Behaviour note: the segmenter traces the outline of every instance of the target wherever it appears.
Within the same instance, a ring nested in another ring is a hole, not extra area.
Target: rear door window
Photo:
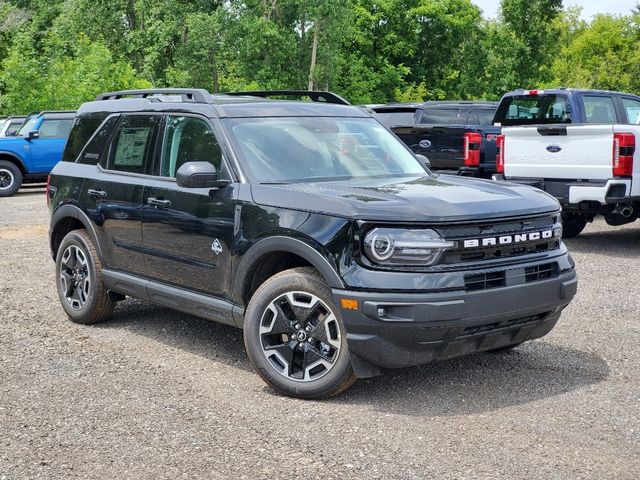
[[[426,124],[442,124],[447,125],[460,123],[459,118],[460,108],[425,108],[419,123]]]
[[[109,170],[141,174],[150,174],[155,153],[155,145],[161,119],[160,115],[130,115],[124,117],[113,139],[107,164]]]
[[[622,98],[621,101],[626,114],[628,124],[636,125],[640,124],[640,101],[634,99],[628,98]]]
[[[496,113],[495,119],[495,123],[504,126],[530,125],[537,124],[571,123],[571,113],[566,96],[557,94],[544,94],[542,95],[530,95],[512,96],[504,98],[500,104]]]
[[[616,116],[613,98],[605,96],[595,96],[585,95],[581,97],[585,114],[585,123],[594,124],[616,124]]]

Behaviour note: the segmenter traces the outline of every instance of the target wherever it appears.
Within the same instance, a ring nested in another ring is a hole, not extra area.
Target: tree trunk
[[[315,21],[314,30],[311,57],[310,69],[308,85],[308,90],[313,92],[315,84],[314,72],[317,60],[317,52],[320,26],[318,20]]]
[[[216,55],[214,50],[212,48],[210,55],[212,67],[213,92],[214,93],[218,93],[219,91],[219,79],[217,66]]]

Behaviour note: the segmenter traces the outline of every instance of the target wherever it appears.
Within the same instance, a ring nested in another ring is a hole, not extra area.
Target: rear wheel
[[[351,364],[344,327],[330,289],[313,268],[296,268],[279,273],[265,282],[254,294],[245,313],[244,336],[247,353],[260,376],[273,388],[286,395],[308,399],[329,397],[337,394],[349,387],[356,379]]]
[[[572,213],[562,213],[563,231],[563,238],[572,238],[578,236],[584,229],[586,225],[587,221],[585,217],[581,215]]]
[[[6,197],[11,196],[19,190],[22,184],[23,178],[22,174],[19,168],[14,164],[5,160],[0,160],[0,197]]]
[[[75,230],[68,233],[62,241],[57,253],[56,266],[58,295],[63,308],[72,322],[83,324],[93,324],[104,320],[110,316],[115,305],[103,283],[102,276],[102,266],[90,236],[86,230]]]

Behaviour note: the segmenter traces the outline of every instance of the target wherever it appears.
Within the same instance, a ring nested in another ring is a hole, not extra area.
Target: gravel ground
[[[244,352],[240,331],[135,300],[120,303],[111,321],[90,328],[69,323],[58,302],[46,233],[48,220],[42,190],[22,191],[10,199],[0,199],[0,396],[0,480],[31,478],[178,478],[243,479],[304,478],[328,480],[344,478],[435,479],[492,478],[599,479],[640,478],[640,280],[640,223],[615,229],[597,221],[578,238],[567,242],[577,263],[581,281],[577,297],[551,335],[502,355],[485,354],[414,368],[386,372],[384,376],[357,382],[346,394],[326,402],[301,401],[276,395],[254,374]]]

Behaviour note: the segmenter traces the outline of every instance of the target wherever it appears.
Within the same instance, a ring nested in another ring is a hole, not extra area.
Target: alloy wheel
[[[263,353],[275,370],[288,379],[304,382],[313,381],[327,374],[335,365],[340,353],[341,341],[339,323],[332,309],[318,297],[309,293],[298,291],[293,291],[282,294],[269,303],[263,313],[260,324],[260,340]]]
[[[15,181],[13,173],[7,169],[0,168],[0,190],[6,190],[12,187]]]
[[[65,299],[69,306],[75,310],[79,310],[83,308],[86,303],[89,296],[91,285],[87,257],[82,249],[75,245],[70,245],[65,250],[61,259],[60,274],[60,280]]]

